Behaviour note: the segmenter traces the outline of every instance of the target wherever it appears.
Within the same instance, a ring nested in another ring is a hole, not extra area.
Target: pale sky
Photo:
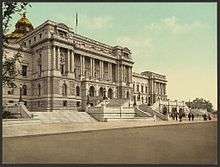
[[[168,83],[167,90],[168,98],[182,100],[192,100],[197,97],[201,97],[210,100],[216,110],[217,106],[217,3],[32,3],[32,7],[27,9],[27,16],[35,27],[47,20],[52,20],[58,22],[62,22],[75,29],[75,13],[78,12],[79,24],[77,33],[113,46],[120,45],[129,48],[132,52],[132,57],[135,62],[133,71],[140,72],[148,70],[167,75]],[[11,23],[13,31],[14,25],[20,16],[16,15]]]

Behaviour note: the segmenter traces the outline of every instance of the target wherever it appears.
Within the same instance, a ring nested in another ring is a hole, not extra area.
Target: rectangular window
[[[29,46],[31,44],[31,40],[29,40]]]
[[[139,92],[139,85],[137,85],[137,92]]]
[[[64,75],[65,75],[65,68],[64,70],[65,66],[63,65],[61,65],[61,74]]]
[[[65,101],[67,100],[63,101],[63,106],[66,107],[67,105],[67,101]]]
[[[34,37],[34,41],[36,42],[36,37]]]
[[[143,85],[142,84],[141,89],[142,94],[144,92],[143,88],[144,89]]]
[[[145,87],[145,93],[147,93],[147,87]]]
[[[22,65],[22,76],[27,76],[27,66],[26,65]]]
[[[14,103],[14,101],[12,100],[7,101],[10,103]]]
[[[42,38],[42,34],[40,32],[39,37]]]

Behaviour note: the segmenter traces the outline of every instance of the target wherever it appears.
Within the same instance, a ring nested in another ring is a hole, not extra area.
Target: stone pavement
[[[48,124],[38,123],[30,124],[32,123],[24,124],[4,124],[3,122],[3,137],[8,137],[27,136],[38,135],[57,134],[62,133],[85,132],[97,130],[105,130],[110,129],[125,128],[144,127],[149,126],[168,125],[183,124],[188,123],[209,122],[211,121],[196,120],[192,122],[192,121],[185,120],[181,122],[171,120],[169,121],[143,121],[139,120],[135,121],[130,120],[132,121],[123,121],[103,122],[89,122],[81,123],[83,122],[69,123],[52,123]],[[215,120],[210,120],[213,121],[217,121]]]

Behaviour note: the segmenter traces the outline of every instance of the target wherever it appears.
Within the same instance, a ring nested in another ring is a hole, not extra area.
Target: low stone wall
[[[100,121],[107,121],[107,119],[122,119],[127,118],[127,119],[136,117],[135,116],[135,112],[133,107],[108,107],[103,106],[99,107],[89,107],[87,112],[91,115],[96,119]]]

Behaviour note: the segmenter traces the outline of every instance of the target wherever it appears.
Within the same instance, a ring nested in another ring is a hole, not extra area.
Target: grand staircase
[[[112,99],[108,100],[106,107],[116,107],[125,106],[129,106],[129,100],[127,99]]]
[[[155,116],[161,120],[166,121],[168,120],[168,117],[165,115],[164,115],[155,109],[154,110],[152,106],[148,106],[147,104],[142,104],[136,107],[136,108],[139,112],[141,111],[142,113],[152,117],[152,116],[157,115]]]
[[[82,122],[96,122],[96,120],[87,113],[86,112],[68,111],[54,111],[52,112],[38,112],[34,113],[34,117],[35,119],[39,119],[41,122],[42,123],[65,123]]]
[[[18,118],[22,118],[29,119],[33,118],[33,114],[29,111],[28,110],[25,105],[21,102],[8,106],[6,106],[4,107],[6,111],[9,111],[13,117]]]

